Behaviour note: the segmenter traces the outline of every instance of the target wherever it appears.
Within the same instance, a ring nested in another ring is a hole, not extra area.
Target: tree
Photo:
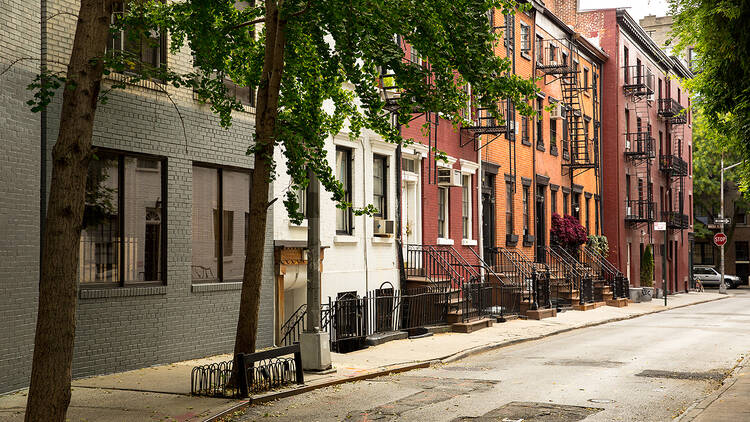
[[[689,48],[693,49],[692,66],[696,77],[683,83],[695,96],[694,106],[701,110],[708,135],[722,134],[717,140],[725,152],[734,152],[738,158],[750,159],[750,31],[746,31],[750,24],[750,1],[697,0],[670,0],[671,14],[675,16],[673,31],[675,42],[674,51],[679,52]],[[736,170],[742,175],[739,186],[746,193],[750,187],[750,167],[745,166]]]
[[[255,351],[255,346],[268,208],[275,199],[269,200],[269,186],[274,176],[274,151],[281,147],[293,184],[284,201],[292,220],[302,220],[294,192],[307,186],[307,169],[311,170],[341,208],[349,207],[342,185],[335,177],[326,157],[325,140],[346,128],[354,139],[365,129],[372,130],[389,142],[406,143],[386,109],[381,90],[386,77],[389,85],[396,84],[397,123],[406,126],[415,112],[439,112],[459,126],[463,119],[461,113],[469,99],[462,88],[471,83],[472,103],[491,108],[493,115],[502,121],[499,103],[508,98],[526,115],[534,113],[528,102],[537,89],[532,82],[512,74],[509,60],[495,56],[492,48],[502,41],[487,19],[492,8],[513,14],[518,6],[514,0],[446,0],[368,2],[344,0],[267,0],[260,4],[245,2],[238,8],[234,0],[189,0],[170,4],[153,1],[133,7],[123,24],[145,28],[160,27],[169,30],[173,52],[187,43],[194,53],[195,74],[171,79],[176,83],[194,83],[199,97],[211,103],[225,126],[231,124],[232,101],[227,101],[222,81],[226,77],[241,85],[257,89],[255,143],[248,148],[255,160],[250,197],[249,225],[253,228],[248,236],[235,348],[235,353]],[[407,61],[399,39],[417,48],[427,65]],[[369,213],[374,209],[369,206],[354,213]]]
[[[62,107],[58,135],[52,154],[53,163],[48,205],[42,245],[42,262],[39,287],[39,298],[31,378],[25,417],[25,421],[64,421],[71,394],[70,388],[74,340],[77,291],[77,267],[79,255],[79,242],[83,220],[88,164],[91,157],[93,125],[100,91],[104,62],[94,59],[104,56],[109,27],[112,0],[82,0],[77,22],[75,37],[66,76],[57,78],[55,83],[64,82]],[[41,76],[39,101],[43,107],[48,100],[47,77]]]
[[[641,258],[640,269],[640,285],[643,287],[653,287],[654,265],[654,258],[652,252],[652,246],[649,244],[647,244],[644,250],[643,254]]]
[[[707,122],[704,114],[699,109],[694,115],[693,140],[693,185],[695,237],[699,239],[709,239],[713,234],[698,217],[705,217],[710,222],[719,217],[720,203],[720,181],[721,161],[717,158],[720,154],[724,153],[725,165],[733,164],[742,160],[742,154],[730,147],[730,141],[726,133],[718,131]],[[742,181],[743,174],[735,169],[725,172],[725,196],[730,200],[725,202],[725,217],[731,217],[731,223],[724,229],[730,243],[737,223],[735,216],[750,209],[750,203],[741,196],[733,195]]]

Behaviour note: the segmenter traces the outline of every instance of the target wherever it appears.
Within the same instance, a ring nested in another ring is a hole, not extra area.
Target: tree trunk
[[[67,73],[67,81],[63,90],[63,102],[58,137],[53,150],[53,165],[43,243],[37,320],[30,386],[25,417],[25,421],[64,421],[71,396],[70,387],[75,328],[79,244],[85,201],[85,186],[91,149],[93,125],[103,68],[100,62],[92,63],[90,59],[104,55],[110,20],[111,0],[82,0],[79,12],[74,42]]]
[[[251,353],[255,351],[261,288],[262,284],[266,234],[266,221],[269,203],[270,174],[275,142],[275,129],[278,116],[278,108],[285,42],[285,22],[280,19],[280,13],[275,1],[269,0],[266,3],[266,40],[263,72],[257,96],[256,121],[256,147],[254,151],[254,166],[250,199],[249,234],[246,246],[246,258],[245,262],[234,353]]]

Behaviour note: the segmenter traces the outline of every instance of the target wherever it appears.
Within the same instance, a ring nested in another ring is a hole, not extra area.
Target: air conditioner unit
[[[625,147],[626,151],[630,151],[631,147],[631,142],[630,140],[626,140],[626,142]]]
[[[560,120],[564,118],[564,107],[562,102],[558,102],[554,104],[554,108],[550,111],[550,119],[556,120]]]
[[[628,206],[626,208],[626,216],[630,216],[632,215],[631,208],[632,207]]]
[[[438,185],[442,187],[458,187],[462,186],[462,182],[461,177],[462,175],[460,170],[455,169],[439,168],[437,178]]]
[[[373,221],[373,234],[376,236],[384,236],[388,237],[394,235],[395,231],[395,225],[393,220],[387,220],[379,218],[375,218]]]

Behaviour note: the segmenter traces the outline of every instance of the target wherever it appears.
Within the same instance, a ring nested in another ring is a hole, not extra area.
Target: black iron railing
[[[658,111],[658,115],[665,118],[672,120],[673,119],[680,119],[683,113],[684,109],[677,101],[671,98],[659,98],[658,102],[659,106]]]
[[[448,289],[459,283],[460,277],[439,254],[437,254],[432,246],[424,245],[407,245],[407,249],[405,259],[405,274],[407,278],[423,278],[425,282],[434,287],[439,286],[444,289]]]
[[[668,228],[675,229],[685,229],[689,228],[689,216],[678,211],[662,211],[662,217],[663,221],[666,221]]]
[[[452,275],[458,280],[455,280],[454,287],[458,288],[465,283],[476,282],[481,281],[480,268],[479,264],[471,264],[457,251],[451,245],[434,245],[429,246],[438,259],[452,270]]]
[[[525,255],[517,250],[497,247],[492,250],[493,255],[494,271],[496,273],[509,281],[509,285],[520,286],[522,294],[522,301],[527,301],[533,309],[543,308],[552,306],[549,299],[549,269],[542,263],[540,268]]]
[[[300,341],[301,335],[306,327],[306,315],[307,305],[303,304],[281,325],[280,332],[281,337],[280,344],[284,346],[288,346]]]
[[[590,256],[593,261],[596,261],[599,267],[602,278],[607,281],[612,290],[613,299],[629,297],[629,281],[619,269],[618,269],[603,256],[600,253],[589,246],[585,246],[582,250],[586,255]]]
[[[661,154],[659,161],[660,170],[669,173],[673,176],[687,176],[688,170],[688,166],[686,162],[680,157],[676,155],[668,154]]]
[[[537,41],[535,48],[537,49],[536,54],[536,65],[537,69],[547,74],[562,74],[575,71],[572,61],[570,48],[564,40],[551,39]]]
[[[635,159],[640,158],[655,158],[654,143],[654,139],[650,132],[632,132],[630,133],[626,133],[626,143],[625,154],[627,157]]]
[[[594,273],[593,269],[579,262],[577,258],[572,255],[565,249],[560,246],[554,246],[550,248],[555,251],[558,255],[570,265],[574,272],[573,277],[578,277],[580,281],[579,284],[580,295],[579,302],[580,304],[589,303],[594,301],[594,292],[593,283]]]
[[[643,65],[633,65],[631,66],[624,66],[623,69],[624,80],[623,89],[627,94],[638,96],[647,96],[654,93],[654,75]]]
[[[463,286],[461,290],[461,315],[464,322],[477,318],[488,317],[496,317],[503,321],[508,315],[519,315],[520,309],[522,292],[520,286],[515,286],[505,285],[498,283],[468,283]]]
[[[647,222],[654,221],[655,217],[655,202],[645,199],[639,199],[637,200],[625,200],[625,220],[631,222]]]

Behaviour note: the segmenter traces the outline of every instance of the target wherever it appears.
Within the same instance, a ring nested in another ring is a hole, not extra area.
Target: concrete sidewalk
[[[732,375],[725,380],[721,388],[710,396],[688,409],[677,420],[681,422],[727,422],[750,421],[750,408],[746,402],[750,394],[750,356],[747,357],[739,362]]]
[[[305,386],[298,386],[253,397],[253,402],[261,402],[335,384],[369,378],[384,374],[428,366],[435,363],[452,361],[469,355],[520,342],[581,328],[728,297],[714,292],[681,294],[669,297],[667,307],[659,300],[618,308],[605,306],[585,312],[571,311],[560,313],[557,317],[543,320],[513,320],[467,334],[446,333],[424,338],[399,340],[347,354],[331,354],[337,372],[325,375],[305,374]],[[207,358],[113,374],[75,380],[68,416],[68,421],[200,421],[242,405],[244,401],[195,397],[190,396],[190,371],[194,366],[212,362],[230,360],[232,355],[221,355]],[[26,390],[0,397],[0,421],[22,421],[26,398]]]

